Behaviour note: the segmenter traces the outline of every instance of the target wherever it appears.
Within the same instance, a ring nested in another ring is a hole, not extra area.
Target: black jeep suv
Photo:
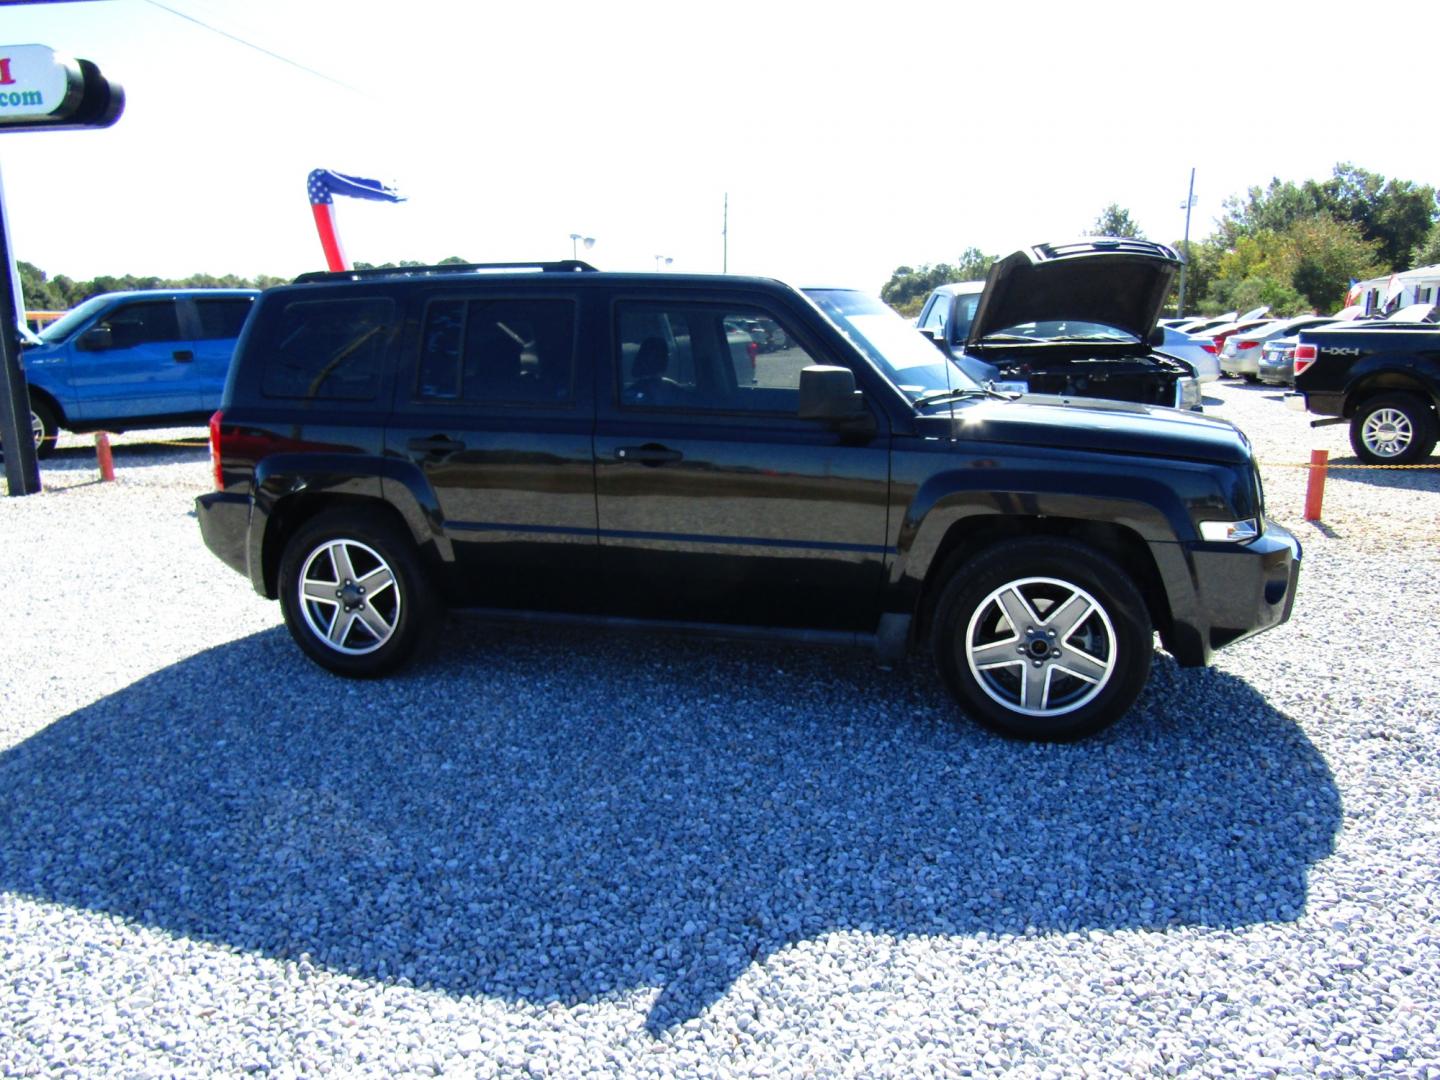
[[[265,293],[241,340],[211,436],[217,490],[196,500],[207,546],[282,607],[290,632],[310,658],[345,676],[378,676],[409,658],[446,606],[512,618],[640,623],[743,636],[871,645],[887,658],[929,641],[948,686],[971,716],[1012,735],[1067,739],[1101,727],[1127,710],[1147,681],[1155,631],[1182,665],[1206,664],[1213,649],[1285,621],[1293,603],[1300,547],[1264,517],[1259,479],[1246,438],[1226,421],[1138,403],[999,393],[975,383],[876,298],[846,289],[796,290],[770,279],[603,273],[573,262],[313,274]],[[761,350],[743,327],[773,323],[777,347]]]

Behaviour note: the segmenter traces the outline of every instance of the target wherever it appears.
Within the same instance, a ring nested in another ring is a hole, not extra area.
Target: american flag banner
[[[377,180],[353,176],[318,167],[310,172],[307,181],[307,190],[316,226],[329,270],[336,271],[350,269],[350,264],[341,245],[336,225],[333,197],[337,195],[378,201],[395,202],[404,201],[404,196]]]

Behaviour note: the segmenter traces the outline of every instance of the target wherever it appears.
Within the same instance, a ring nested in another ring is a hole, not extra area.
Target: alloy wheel
[[[1115,672],[1118,638],[1109,615],[1093,595],[1071,583],[1050,577],[1031,577],[1013,580],[992,591],[976,608],[966,629],[965,654],[971,671],[984,694],[1006,708],[1028,716],[1045,717],[1059,716],[1081,708],[1099,696]]]
[[[1361,438],[1366,448],[1377,457],[1392,458],[1399,456],[1408,449],[1414,439],[1414,428],[1410,417],[1400,409],[1387,407],[1375,410],[1364,421],[1361,432]]]
[[[380,649],[393,637],[400,619],[402,598],[392,569],[375,549],[356,540],[340,538],[327,541],[316,547],[304,561],[297,585],[300,612],[316,639],[337,652],[349,655],[364,655]]]

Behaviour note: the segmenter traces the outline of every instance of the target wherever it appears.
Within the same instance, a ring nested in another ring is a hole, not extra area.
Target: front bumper
[[[1182,666],[1206,665],[1215,650],[1286,622],[1293,608],[1302,553],[1299,541],[1287,530],[1267,519],[1263,533],[1249,544],[1207,543],[1200,542],[1184,545],[1195,593],[1181,602],[1172,595],[1174,623],[1164,642]]]

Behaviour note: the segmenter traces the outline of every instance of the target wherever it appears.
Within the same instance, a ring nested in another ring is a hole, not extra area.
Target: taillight
[[[1217,353],[1217,349],[1213,341],[1211,342],[1205,342],[1200,345],[1202,349],[1209,354],[1213,355]]]
[[[1254,340],[1240,340],[1236,346],[1237,350],[1247,350],[1256,348],[1261,342]]]
[[[224,486],[222,472],[221,441],[221,425],[223,417],[223,410],[216,410],[209,420],[209,433],[210,451],[215,487],[217,491],[223,490]]]
[[[1299,344],[1295,347],[1293,355],[1294,373],[1297,377],[1315,362],[1318,357],[1318,347],[1312,344]]]

